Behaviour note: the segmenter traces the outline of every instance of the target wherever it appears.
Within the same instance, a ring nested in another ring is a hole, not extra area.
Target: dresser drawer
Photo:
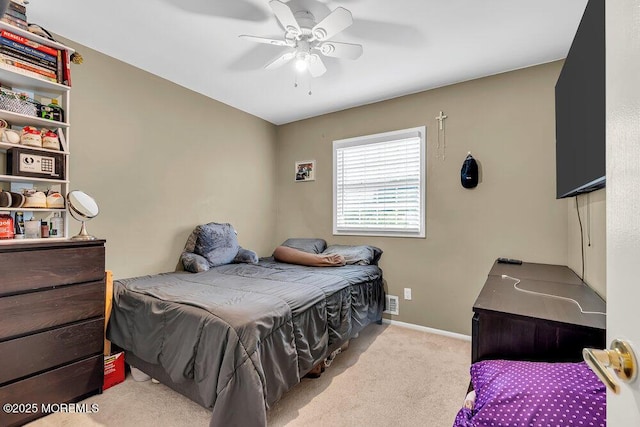
[[[103,246],[77,247],[15,251],[3,253],[0,259],[0,271],[2,271],[2,278],[0,286],[0,295],[4,295],[55,286],[101,280],[104,278],[105,250]]]
[[[7,341],[0,342],[0,361],[2,361],[2,369],[0,369],[0,384],[1,384],[70,362],[103,352],[103,344],[104,318],[95,319]]]
[[[0,298],[0,341],[6,339],[87,319],[104,316],[105,292],[105,285],[103,280],[79,285],[71,285],[49,290]]]
[[[96,391],[102,388],[104,367],[104,355],[99,355],[20,381],[0,387],[0,402],[4,403],[29,404],[29,409],[33,409],[31,403],[38,413],[22,414],[10,414],[0,411],[0,426],[14,426],[21,425],[30,420],[42,416],[42,404],[49,404],[69,402],[92,391]]]

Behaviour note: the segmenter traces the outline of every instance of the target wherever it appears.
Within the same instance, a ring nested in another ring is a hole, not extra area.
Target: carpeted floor
[[[357,339],[352,340],[349,348],[337,356],[333,363],[319,379],[305,379],[282,397],[268,413],[268,426],[411,426],[442,427],[451,426],[465,396],[469,382],[470,342],[427,333],[393,325],[373,325],[366,328]],[[104,426],[209,426],[210,412],[163,385],[146,382],[135,382],[129,375],[124,382],[88,399],[83,403],[98,403],[100,412],[92,414],[53,414],[29,424],[30,427],[63,426],[67,427]]]

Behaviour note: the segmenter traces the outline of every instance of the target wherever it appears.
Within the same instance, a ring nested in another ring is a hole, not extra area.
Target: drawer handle
[[[620,394],[620,386],[614,377],[606,368],[611,368],[620,379],[627,384],[635,380],[637,376],[637,362],[633,351],[629,343],[618,339],[614,339],[611,344],[611,350],[603,350],[588,348],[584,348],[582,353],[585,361],[592,370],[609,389],[616,394]]]

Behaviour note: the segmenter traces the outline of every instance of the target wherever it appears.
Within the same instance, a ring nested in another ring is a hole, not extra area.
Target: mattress
[[[266,257],[257,264],[228,264],[200,273],[175,272],[114,281],[114,302],[107,337],[115,344],[148,363],[161,366],[177,389],[191,388],[199,403],[213,410],[211,425],[266,425],[266,410],[314,366],[371,322],[380,320],[384,304],[382,272],[377,266],[309,267],[280,263]]]

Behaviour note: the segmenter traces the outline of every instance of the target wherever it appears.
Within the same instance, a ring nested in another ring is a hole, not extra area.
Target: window
[[[426,127],[408,129],[348,139],[333,141],[334,181],[334,197],[333,234],[338,235],[368,235],[414,237],[425,237],[425,177]]]

